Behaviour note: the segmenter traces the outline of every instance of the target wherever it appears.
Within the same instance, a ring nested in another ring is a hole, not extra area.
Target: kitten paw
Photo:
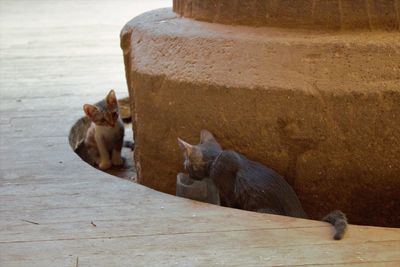
[[[124,164],[122,163],[124,163],[122,158],[120,157],[122,156],[117,156],[119,157],[113,157],[112,160],[112,165],[116,166],[120,166]]]
[[[99,165],[99,168],[102,170],[106,170],[110,168],[112,166],[110,161],[101,161]]]

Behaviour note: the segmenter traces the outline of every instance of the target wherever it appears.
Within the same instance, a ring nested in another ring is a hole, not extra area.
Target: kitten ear
[[[218,144],[218,143],[212,134],[208,131],[204,129],[202,131],[201,129],[200,136],[200,143],[205,143],[210,142]]]
[[[83,109],[85,113],[89,118],[93,118],[94,116],[98,111],[97,107],[89,104],[84,104]]]
[[[118,106],[118,102],[114,91],[113,89],[111,90],[110,91],[106,97],[106,102],[108,106],[108,107],[115,108]]]
[[[194,146],[186,142],[179,138],[178,139],[178,143],[180,147],[183,151],[187,152],[188,156],[189,155],[192,153]]]

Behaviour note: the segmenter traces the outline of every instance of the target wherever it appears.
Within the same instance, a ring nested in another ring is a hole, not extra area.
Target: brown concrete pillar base
[[[293,185],[309,215],[317,219],[334,209],[340,209],[347,213],[351,223],[393,226],[399,226],[400,218],[399,190],[400,186],[400,35],[395,32],[332,32],[234,26],[201,22],[179,17],[167,8],[143,14],[131,21],[122,30],[121,37],[132,108],[136,146],[135,155],[140,183],[164,192],[174,193],[176,176],[182,169],[182,156],[177,143],[177,136],[194,143],[198,143],[200,130],[204,128],[213,132],[224,148],[235,150],[278,171]]]
[[[358,29],[379,30],[400,31],[400,4],[398,0],[328,0],[321,1],[313,0],[220,0],[173,0],[173,10],[184,17],[192,18],[197,20],[235,25],[267,26],[293,28],[326,29],[337,31],[338,30],[351,30]]]

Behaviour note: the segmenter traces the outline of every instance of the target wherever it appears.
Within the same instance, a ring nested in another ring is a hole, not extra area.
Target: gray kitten
[[[108,94],[105,99],[93,105],[87,104],[83,105],[83,110],[92,122],[86,134],[84,142],[85,147],[86,147],[91,158],[94,158],[100,169],[104,170],[109,169],[112,165],[119,166],[123,164],[123,161],[121,155],[121,150],[123,145],[124,131],[124,125],[119,115],[118,102],[114,90],[111,90]]]
[[[230,150],[223,150],[210,132],[202,129],[200,139],[200,144],[196,145],[192,145],[178,138],[178,142],[184,154],[184,167],[189,173],[190,177],[197,180],[201,180],[207,177],[211,178],[214,182],[219,191],[221,202],[224,206],[246,210],[302,218],[308,218],[296,194],[290,185],[278,174],[264,165],[250,160],[238,153]],[[333,211],[323,218],[323,220],[332,224],[335,228],[334,240],[341,240],[347,228],[347,220],[345,214],[340,211]]]

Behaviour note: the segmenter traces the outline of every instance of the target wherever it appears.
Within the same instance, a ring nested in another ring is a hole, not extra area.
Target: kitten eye
[[[112,115],[113,118],[117,118],[118,117],[118,113],[117,112],[113,112]]]

